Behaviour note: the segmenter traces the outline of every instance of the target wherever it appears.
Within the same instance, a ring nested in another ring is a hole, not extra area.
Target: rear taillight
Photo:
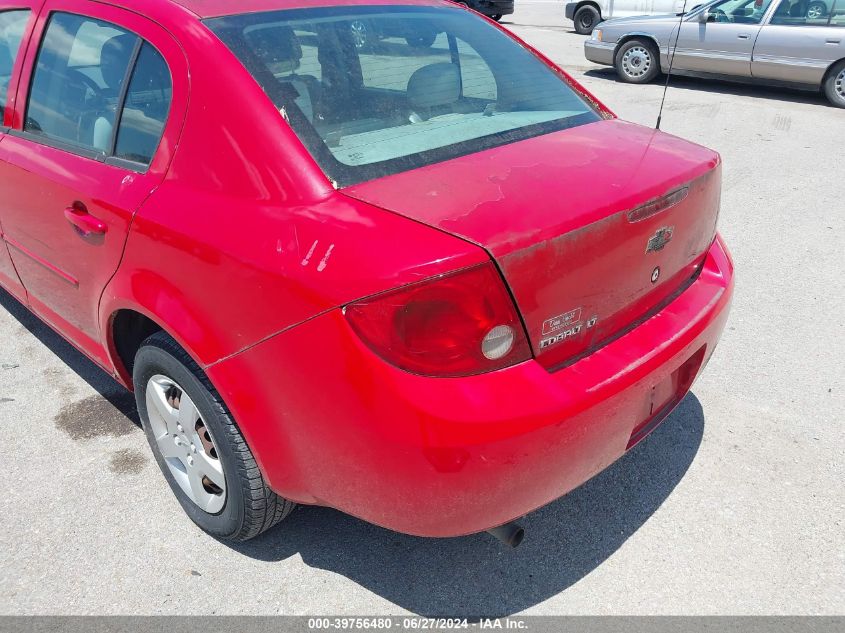
[[[500,369],[532,358],[530,346],[512,300],[498,272],[490,262],[369,298],[346,306],[344,312],[352,328],[370,349],[388,362],[407,371],[428,376],[449,377],[473,375]]]

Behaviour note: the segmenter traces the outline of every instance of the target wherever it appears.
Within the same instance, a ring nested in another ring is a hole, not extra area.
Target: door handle
[[[840,44],[841,40],[827,39],[825,44],[829,44],[836,45]]]
[[[106,233],[108,227],[104,222],[89,214],[84,204],[78,202],[64,210],[64,215],[66,219],[78,232],[83,237],[87,237],[93,235],[102,235]]]
[[[749,34],[739,34],[738,37],[740,39],[749,39]]]

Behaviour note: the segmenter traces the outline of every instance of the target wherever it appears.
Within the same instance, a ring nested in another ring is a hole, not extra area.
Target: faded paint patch
[[[136,423],[137,411],[133,394],[127,392],[111,396],[109,400],[100,395],[95,395],[64,405],[54,419],[56,426],[75,440],[87,440],[105,436],[118,437],[125,436],[140,430]]]
[[[109,463],[109,468],[113,473],[121,475],[135,475],[141,473],[149,461],[147,455],[141,452],[129,449],[125,449],[115,452],[112,456]]]

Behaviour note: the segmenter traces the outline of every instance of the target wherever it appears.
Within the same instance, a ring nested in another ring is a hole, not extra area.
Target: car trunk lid
[[[564,130],[350,187],[343,193],[478,244],[494,257],[518,305],[537,360],[551,370],[569,363],[625,332],[670,300],[693,279],[714,237],[720,199],[720,159],[715,152],[661,132],[613,119]]]

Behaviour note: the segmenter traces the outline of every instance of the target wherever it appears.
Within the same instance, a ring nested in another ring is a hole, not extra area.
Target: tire
[[[596,8],[590,5],[585,5],[578,9],[574,15],[573,20],[576,33],[584,35],[590,35],[593,30],[601,21],[600,13]]]
[[[426,32],[413,35],[406,36],[405,40],[410,47],[417,48],[428,48],[432,46],[436,40],[437,34],[436,32]]]
[[[808,4],[806,12],[806,18],[811,19],[822,19],[828,16],[828,9],[825,2],[815,1]]]
[[[845,108],[845,60],[842,60],[834,66],[828,74],[824,84],[824,92],[831,104],[837,107]]]
[[[503,15],[501,14],[496,14],[489,16],[492,19],[497,22],[500,22],[503,17]]]
[[[653,42],[641,39],[632,39],[621,46],[616,54],[614,66],[621,81],[628,83],[641,84],[649,83],[660,74],[659,52]]]
[[[290,514],[296,504],[278,496],[268,488],[251,452],[225,404],[208,379],[189,355],[168,335],[160,331],[145,340],[135,358],[133,377],[137,406],[146,436],[160,469],[185,512],[202,529],[217,538],[244,542],[262,533]]]

